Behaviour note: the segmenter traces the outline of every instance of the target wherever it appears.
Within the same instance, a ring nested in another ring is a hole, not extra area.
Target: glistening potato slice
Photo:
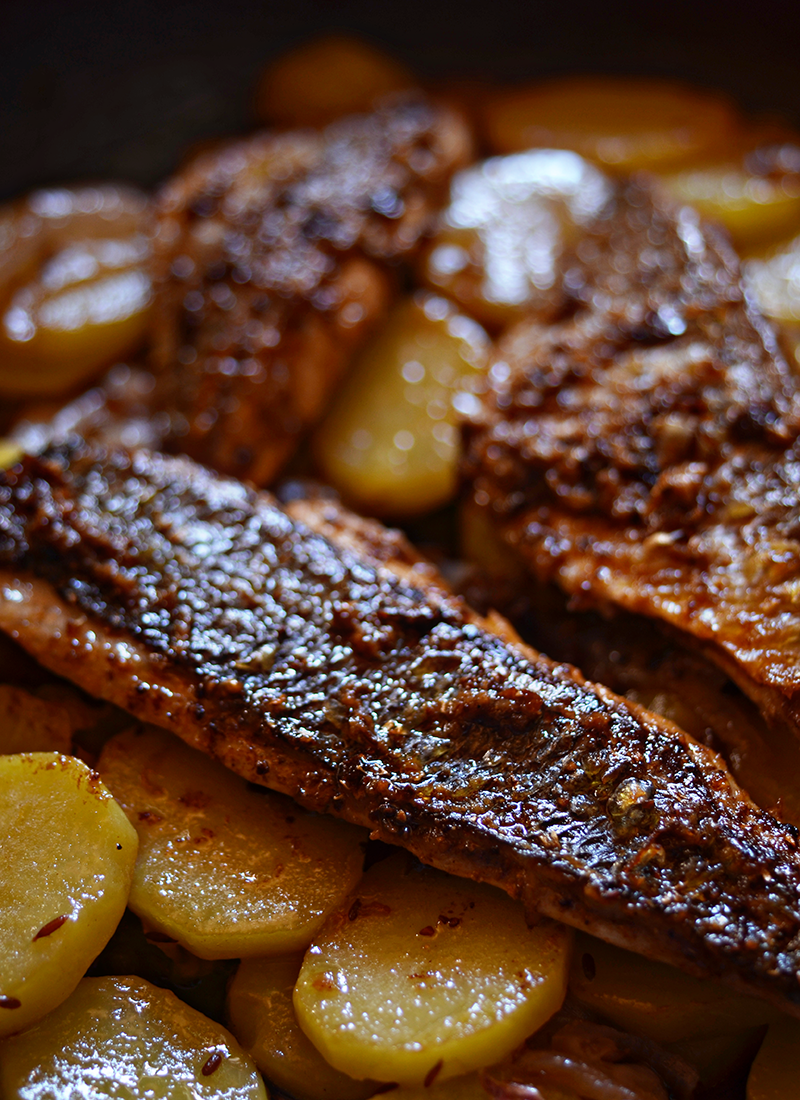
[[[230,987],[228,1003],[228,1018],[231,1029],[241,1044],[251,1055],[266,1078],[297,1100],[366,1100],[379,1088],[375,1081],[356,1081],[330,1066],[302,1031],[297,1021],[292,1000],[294,988],[303,959],[301,954],[243,960]]]
[[[295,989],[294,1002],[299,1022],[328,1062],[351,1076],[416,1085],[463,1074],[503,1058],[558,1010],[565,994],[571,933],[563,926],[545,919],[533,928],[526,926],[522,907],[496,889],[465,881],[414,863],[409,856],[397,855],[371,868],[345,906],[330,918],[308,951]]]
[[[377,515],[410,515],[423,513],[446,503],[456,490],[459,449],[457,415],[475,406],[474,389],[480,384],[488,360],[489,340],[483,329],[441,297],[420,293],[398,305],[378,335],[362,352],[314,439],[315,455],[327,479],[354,505]]]
[[[505,157],[495,157],[461,171],[452,179],[450,204],[442,215],[441,226],[419,266],[423,282],[454,300],[481,323],[500,328],[532,311],[547,316],[560,301],[555,293],[560,258],[566,245],[577,237],[581,228],[598,215],[612,192],[608,180],[600,171],[575,153],[564,150],[537,150]]]
[[[511,153],[532,148],[571,149],[614,172],[625,173],[639,169],[658,171],[701,161],[720,148],[729,147],[737,130],[734,109],[723,97],[669,80],[602,76],[566,77],[502,90],[489,97],[484,108],[484,123],[487,141],[494,152]]]
[[[0,756],[0,835],[3,839],[0,866],[0,1036],[12,1034],[47,1014],[69,996],[95,957],[109,940],[126,906],[137,846],[136,834],[97,774],[79,760],[53,752]]]
[[[144,1098],[154,1100],[266,1100],[267,1095],[254,1065],[228,1032],[176,998],[170,991],[162,990],[137,977],[110,977],[83,980],[68,1001],[35,1027],[0,1044],[0,1093],[5,1097],[19,1097],[28,1100],[75,1100],[86,1097]]]
[[[108,185],[93,187],[44,189],[0,210],[0,394],[17,396],[56,395],[89,378],[99,369],[136,350],[146,331],[151,300],[149,205],[145,196],[134,189]]]
[[[740,142],[727,149],[723,159],[667,175],[662,182],[677,201],[691,205],[707,218],[722,223],[727,229],[737,250],[750,252],[762,249],[797,232],[800,227],[800,148],[797,135],[767,124],[743,134]]]
[[[327,916],[351,890],[360,877],[366,832],[341,822],[307,813],[285,796],[253,788],[225,768],[162,730],[136,728],[117,735],[105,747],[97,767],[139,833],[140,847],[129,904],[142,920],[206,960],[286,952],[304,948]]]

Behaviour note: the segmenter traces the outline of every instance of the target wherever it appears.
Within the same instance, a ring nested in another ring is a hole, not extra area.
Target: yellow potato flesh
[[[322,126],[343,115],[367,111],[383,96],[414,85],[416,81],[407,69],[389,56],[360,39],[342,35],[332,35],[306,43],[285,54],[265,71],[256,94],[256,107],[259,117],[266,123],[285,127]]]
[[[95,772],[75,758],[53,753],[27,753],[0,757],[0,834],[3,838],[0,868],[0,1035],[8,1035],[29,1025],[65,1000],[111,936],[126,906],[137,846],[136,833]]]
[[[0,392],[11,396],[54,395],[65,391],[136,348],[145,334],[151,297],[150,242],[147,233],[147,203],[135,192],[109,186],[100,188],[64,189],[36,192],[0,214]]]
[[[732,141],[737,120],[732,106],[722,97],[666,80],[604,77],[571,77],[502,91],[489,98],[484,110],[484,125],[489,145],[495,153],[510,153],[532,148],[571,149],[609,170],[624,173],[640,169],[660,171],[699,160]]]
[[[136,977],[84,979],[68,1001],[35,1027],[0,1044],[0,1080],[2,1096],[34,1100],[88,1097],[140,1098],[154,1100],[266,1100],[267,1094],[253,1063],[227,1031],[177,999],[173,994]]]
[[[299,1027],[292,1002],[293,992],[303,958],[301,954],[243,960],[230,987],[228,1003],[229,1026],[241,1044],[252,1056],[265,1077],[297,1100],[365,1100],[379,1087],[375,1081],[356,1081],[329,1065]]]
[[[767,1002],[733,993],[721,984],[694,978],[665,964],[647,959],[583,934],[576,937],[569,991],[580,1003],[597,1012],[617,1027],[662,1043],[671,1043],[689,1039],[708,1038],[759,1027],[775,1018],[777,1012]]]
[[[548,920],[528,929],[520,906],[498,890],[413,864],[407,856],[395,856],[371,868],[345,906],[330,918],[307,952],[293,998],[300,1025],[328,1062],[351,1076],[416,1085],[463,1074],[502,1058],[555,1013],[563,1002],[569,961],[570,932],[564,927]]]
[[[459,438],[456,423],[459,410],[467,412],[476,400],[472,391],[481,380],[488,359],[489,341],[483,329],[439,296],[420,295],[399,304],[379,334],[360,356],[314,439],[314,454],[325,476],[354,506],[378,515],[418,515],[446,503],[456,490]]]
[[[764,178],[752,175],[740,163],[725,163],[688,170],[666,177],[663,182],[670,194],[679,201],[692,205],[703,215],[724,225],[729,232],[735,246],[741,250],[749,250],[771,242],[800,228],[800,179],[795,175],[774,178]]]
[[[745,282],[754,295],[760,308],[768,317],[782,324],[800,325],[800,236],[760,256],[749,259],[744,265]]]
[[[784,1017],[771,1024],[760,1050],[753,1063],[747,1082],[747,1100],[792,1100],[800,1095],[800,1021]]]
[[[68,754],[71,748],[72,725],[68,711],[58,704],[39,698],[20,688],[7,684],[0,684],[0,754],[50,751]]]
[[[140,844],[129,904],[147,925],[161,931],[203,959],[221,959],[285,952],[304,948],[327,916],[346,896],[360,877],[366,832],[336,820],[307,813],[285,796],[252,788],[244,780],[167,733],[152,728],[127,730],[107,742],[97,767],[139,833]]]
[[[548,309],[550,293],[557,280],[557,265],[564,245],[601,210],[611,192],[604,174],[576,154],[565,150],[541,150],[488,160],[457,174],[451,185],[451,202],[443,217],[444,224],[427,252],[421,273],[424,282],[454,299],[482,323],[502,327],[534,308]]]

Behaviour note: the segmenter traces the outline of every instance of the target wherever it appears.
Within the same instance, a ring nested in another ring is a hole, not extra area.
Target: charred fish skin
[[[453,173],[470,159],[471,136],[465,122],[453,111],[415,96],[391,101],[371,114],[343,119],[321,132],[266,133],[208,153],[189,165],[162,190],[157,206],[155,315],[151,364],[156,380],[150,406],[165,418],[164,447],[197,458],[225,472],[267,485],[324,410],[353,354],[383,316],[396,289],[393,269],[411,256],[432,225]]]
[[[800,733],[800,537],[797,469],[800,461],[800,389],[769,328],[743,289],[737,260],[724,240],[691,209],[675,207],[637,179],[623,187],[563,267],[564,319],[551,327],[522,321],[500,345],[481,415],[467,429],[466,478],[473,501],[490,511],[505,538],[540,580],[555,580],[579,605],[620,608],[664,620],[720,665],[776,725]]]
[[[800,1013],[800,870],[795,831],[760,811],[738,790],[716,756],[673,727],[522,646],[509,643],[453,597],[405,561],[395,570],[391,551],[370,553],[378,526],[371,527],[360,553],[355,535],[339,544],[292,517],[270,497],[183,460],[143,452],[105,451],[75,442],[21,462],[0,477],[0,627],[51,668],[146,720],[164,725],[250,779],[283,790],[307,806],[371,826],[376,836],[406,847],[430,864],[502,887],[529,907],[692,971],[720,976]],[[338,520],[319,503],[319,526],[331,534]]]

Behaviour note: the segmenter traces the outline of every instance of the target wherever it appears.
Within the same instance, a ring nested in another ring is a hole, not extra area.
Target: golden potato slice
[[[501,1059],[560,1008],[565,993],[571,937],[567,928],[547,919],[528,929],[521,906],[496,889],[462,880],[418,865],[403,853],[371,867],[347,904],[329,919],[306,954],[293,997],[300,1025],[329,1063],[353,1077],[390,1080],[405,1085],[417,1085],[456,1076]]]
[[[135,349],[144,336],[151,297],[150,242],[147,231],[148,205],[144,196],[132,189],[109,186],[42,190],[0,212],[0,393],[13,396],[62,393]]]
[[[760,256],[753,256],[743,264],[745,282],[754,295],[759,306],[766,315],[781,324],[793,326],[800,325],[800,235],[768,251]]]
[[[533,148],[571,149],[610,171],[625,173],[639,169],[658,171],[698,161],[735,140],[737,117],[733,108],[722,96],[657,78],[590,76],[562,78],[500,91],[488,99],[484,112],[484,129],[493,153],[511,153]]]
[[[312,442],[315,456],[325,476],[352,505],[376,515],[410,515],[423,513],[444,504],[455,492],[460,439],[455,425],[458,413],[476,403],[473,391],[481,379],[488,360],[489,341],[482,327],[459,313],[443,298],[419,293],[397,305],[383,329],[361,354]]]
[[[37,697],[22,689],[8,684],[0,684],[0,754],[49,751],[68,754],[71,748],[72,724],[68,711],[62,706]]]
[[[558,261],[565,244],[602,209],[611,192],[608,180],[598,169],[574,153],[564,150],[538,150],[489,160],[458,173],[452,181],[450,203],[443,216],[443,225],[424,255],[420,275],[427,284],[454,299],[481,323],[502,327],[531,310],[547,311],[552,305],[552,290],[556,283]]]
[[[30,753],[0,757],[0,834],[3,838],[0,868],[0,1036],[12,1034],[48,1013],[70,995],[88,967],[112,935],[126,905],[137,847],[136,834],[97,774],[77,759],[54,753]]]
[[[267,67],[256,90],[256,113],[263,123],[287,128],[323,126],[343,115],[369,111],[380,97],[417,84],[414,77],[406,68],[390,56],[359,38],[342,35],[329,35],[306,43],[287,53]]]
[[[663,177],[664,186],[677,200],[694,206],[705,216],[721,223],[727,228],[736,247],[744,253],[765,247],[798,231],[800,227],[800,149],[795,141],[762,145],[751,145],[738,153],[734,149],[723,161],[690,168]],[[775,137],[769,132],[767,138]]]
[[[297,954],[243,960],[229,989],[228,1014],[230,1028],[244,1048],[249,1052],[266,1078],[298,1100],[365,1100],[379,1087],[375,1081],[356,1081],[330,1066],[301,1030],[296,1018],[292,996],[304,955]]]
[[[201,958],[221,959],[287,952],[305,947],[326,917],[350,891],[360,877],[366,831],[336,820],[307,813],[285,796],[255,788],[217,763],[164,731],[138,728],[120,733],[106,744],[97,767],[139,834],[140,844],[129,904],[145,923],[174,939]]]
[[[158,1100],[267,1100],[267,1093],[253,1063],[226,1030],[181,1002],[170,991],[162,990],[137,977],[84,979],[69,999],[37,1026],[0,1044],[0,1093],[6,1097],[24,1097],[28,1100],[51,1100],[55,1097],[136,1097]]]
[[[582,933],[576,937],[569,991],[579,1002],[598,1013],[623,1030],[663,1043],[718,1036],[761,1026],[775,1018],[777,1012],[767,1002],[734,993],[723,984],[694,978],[666,964],[647,959]]]
[[[763,1043],[753,1063],[747,1083],[747,1100],[789,1100],[800,1095],[800,1021],[783,1016],[770,1025]]]

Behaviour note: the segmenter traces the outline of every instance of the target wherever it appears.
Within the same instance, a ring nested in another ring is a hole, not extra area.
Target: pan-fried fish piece
[[[773,333],[742,289],[738,262],[724,240],[689,208],[674,207],[636,180],[624,187],[563,267],[564,319],[552,326],[523,322],[505,338],[492,369],[482,417],[468,429],[467,473],[475,503],[489,510],[491,522],[540,580],[556,580],[579,606],[618,607],[662,620],[718,663],[775,725],[800,733],[800,408],[797,380],[780,354]]]
[[[800,866],[796,831],[756,808],[739,790],[716,755],[669,724],[515,642],[446,591],[395,535],[382,536],[379,524],[348,522],[346,511],[321,501],[298,501],[282,509],[273,498],[178,458],[121,450],[106,452],[75,442],[20,463],[0,476],[0,625],[43,663],[146,720],[169,728],[249,779],[286,792],[306,806],[370,826],[378,838],[403,845],[431,865],[503,887],[533,911],[550,915],[696,973],[718,975],[800,1013]]]
[[[383,315],[394,289],[391,267],[412,256],[446,197],[450,175],[470,158],[471,138],[463,120],[449,109],[407,96],[370,114],[342,119],[320,133],[263,134],[201,156],[167,185],[159,199],[156,245],[156,301],[151,365],[157,377],[150,407],[166,415],[166,447],[188,453],[224,471],[267,484],[290,455],[304,432],[321,416],[353,353]]]

